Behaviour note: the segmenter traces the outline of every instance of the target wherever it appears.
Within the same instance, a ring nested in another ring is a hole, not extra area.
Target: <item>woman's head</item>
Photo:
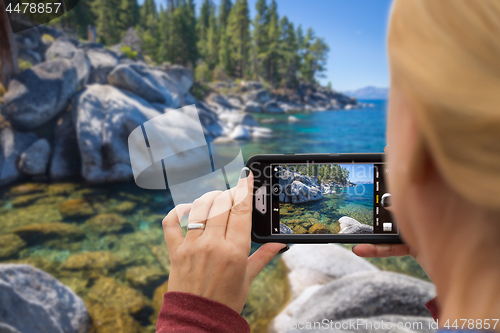
[[[500,211],[500,1],[494,0],[471,1],[467,0],[394,0],[388,35],[388,49],[391,74],[391,95],[388,125],[388,165],[391,170],[389,180],[394,199],[395,213],[398,218],[398,202],[401,207],[413,205],[412,201],[445,200],[445,193],[434,187],[429,198],[418,198],[423,192],[407,192],[412,188],[426,182],[430,176],[437,176],[449,190],[472,205],[483,208],[487,211]],[[401,229],[407,229],[410,234],[412,229],[403,225]]]

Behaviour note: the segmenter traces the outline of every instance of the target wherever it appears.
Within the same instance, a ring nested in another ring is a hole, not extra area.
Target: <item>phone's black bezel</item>
[[[252,223],[252,241],[258,243],[276,242],[283,243],[305,243],[309,244],[326,243],[353,243],[394,244],[403,243],[402,239],[397,235],[378,234],[361,236],[357,235],[326,235],[271,235],[270,228],[271,201],[268,195],[267,206],[267,213],[263,215],[255,209],[255,202],[253,206]],[[255,155],[250,158],[246,164],[252,171],[254,175],[254,194],[257,189],[265,184],[267,187],[267,194],[270,195],[270,178],[263,174],[264,168],[270,164],[304,163],[308,161],[316,163],[384,163],[384,154],[380,153],[367,153],[349,154],[327,153],[325,154],[277,154]]]

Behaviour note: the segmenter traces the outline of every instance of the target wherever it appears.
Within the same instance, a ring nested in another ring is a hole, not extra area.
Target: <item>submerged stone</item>
[[[331,233],[329,229],[324,225],[319,223],[312,225],[309,229],[309,233],[312,234],[327,234]]]
[[[44,192],[46,186],[45,184],[37,183],[28,183],[20,185],[14,187],[10,190],[10,194],[13,195],[21,195],[37,193]]]
[[[0,235],[0,260],[1,260],[17,256],[20,250],[24,248],[26,244],[20,237],[14,234],[9,234],[5,235]]]
[[[34,193],[36,194],[31,194],[16,196],[12,201],[12,206],[16,208],[23,207],[31,204],[41,198],[45,196],[45,194],[41,193]]]
[[[134,230],[133,226],[123,217],[119,215],[115,214],[99,214],[86,221],[83,226],[88,229],[92,232],[96,233],[100,235],[109,234],[115,234],[122,233],[133,232]]]
[[[42,242],[48,240],[53,239],[76,240],[85,237],[85,233],[81,229],[76,226],[69,224],[57,222],[47,223],[36,224],[30,225],[15,229],[13,232],[29,243]]]
[[[152,296],[153,293],[156,287],[167,280],[168,275],[162,268],[158,266],[145,265],[143,266],[136,266],[127,268],[125,276],[128,283],[133,287],[142,291],[146,296]]]
[[[152,301],[152,305],[156,315],[155,317],[157,317],[163,303],[163,298],[164,294],[168,291],[168,281],[165,281],[165,282],[156,288],[153,294]]]
[[[128,314],[122,311],[118,311],[114,308],[106,307],[101,303],[93,300],[87,300],[86,303],[89,313],[92,319],[93,325],[96,333],[140,333],[140,325]]]
[[[63,218],[80,218],[89,216],[95,214],[94,210],[90,204],[86,200],[79,198],[81,199],[74,199],[68,200],[64,202],[59,206],[59,210]]]
[[[66,270],[85,270],[100,271],[104,273],[115,270],[121,265],[119,258],[114,255],[113,253],[105,251],[96,251],[94,252],[84,252],[72,255],[61,265],[61,269]]]

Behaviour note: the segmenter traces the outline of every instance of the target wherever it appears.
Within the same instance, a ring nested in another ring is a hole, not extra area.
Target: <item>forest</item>
[[[158,3],[154,0],[144,0],[144,4],[139,4],[137,0],[80,0],[77,6],[67,14],[50,23],[66,31],[74,31],[81,39],[86,39],[88,26],[96,26],[98,42],[108,46],[118,44],[129,28],[134,28],[141,41],[141,51],[148,62],[159,64],[166,62],[172,64],[180,64],[194,69],[197,81],[204,82],[223,80],[231,78],[260,81],[275,89],[279,88],[290,89],[296,88],[300,82],[314,83],[325,71],[329,47],[323,39],[317,36],[312,28],[305,30],[300,25],[296,27],[286,16],[280,17],[276,0],[257,0],[255,7],[255,17],[251,18],[247,0],[221,0],[218,5],[211,0],[204,0],[198,12],[194,0],[168,0],[164,3]]]
[[[327,182],[331,181],[337,184],[348,184],[349,170],[337,164],[307,164],[303,165],[282,165],[282,167],[295,172],[298,172],[304,175],[317,177],[320,182]]]

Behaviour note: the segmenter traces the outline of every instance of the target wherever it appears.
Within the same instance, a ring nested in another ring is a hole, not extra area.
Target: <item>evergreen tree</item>
[[[279,80],[278,66],[279,60],[279,39],[280,37],[279,20],[276,1],[272,0],[269,9],[269,15],[270,19],[268,31],[268,37],[269,45],[267,55],[268,55],[267,74],[267,80],[273,87]]]
[[[284,88],[294,88],[298,85],[297,74],[299,67],[298,45],[294,27],[285,15],[280,22],[280,28],[281,34],[279,47],[280,51],[280,63],[279,68],[280,86]]]
[[[136,0],[122,0],[120,8],[120,23],[122,32],[126,31],[130,27],[135,27],[139,23],[140,15],[139,10],[139,6]]]
[[[197,22],[196,26],[196,30],[198,39],[197,47],[200,55],[202,59],[208,59],[208,35],[211,24],[211,21],[214,16],[215,9],[213,4],[211,0],[204,0],[201,7],[200,11],[200,15]]]
[[[206,47],[204,51],[204,59],[207,64],[211,70],[216,66],[218,62],[219,44],[219,35],[215,15],[215,7],[209,18],[209,25],[207,35]]]
[[[169,22],[169,35],[167,48],[168,60],[172,63],[187,65],[191,65],[194,67],[195,63],[198,58],[196,27],[196,20],[194,10],[194,4],[193,0],[180,0],[171,14]]]
[[[227,31],[230,43],[231,51],[231,57],[234,62],[233,67],[233,72],[236,77],[243,78],[246,74],[249,55],[250,43],[250,33],[249,28],[250,22],[248,5],[247,0],[237,0],[231,10],[228,19],[228,24]]]
[[[268,49],[269,45],[268,35],[269,23],[270,19],[266,0],[258,0],[256,4],[256,15],[253,22],[253,33],[252,31],[254,45],[252,57],[252,62],[254,74],[254,78],[265,77],[267,72],[266,70],[267,66]]]
[[[97,35],[100,42],[110,45],[118,43],[120,39],[121,35],[120,25],[119,18],[119,11],[115,10],[121,6],[120,0],[94,0],[92,9],[96,17],[96,25]]]
[[[225,31],[227,26],[228,17],[232,7],[232,3],[231,0],[221,0],[219,6],[218,21],[217,23],[221,31]]]

